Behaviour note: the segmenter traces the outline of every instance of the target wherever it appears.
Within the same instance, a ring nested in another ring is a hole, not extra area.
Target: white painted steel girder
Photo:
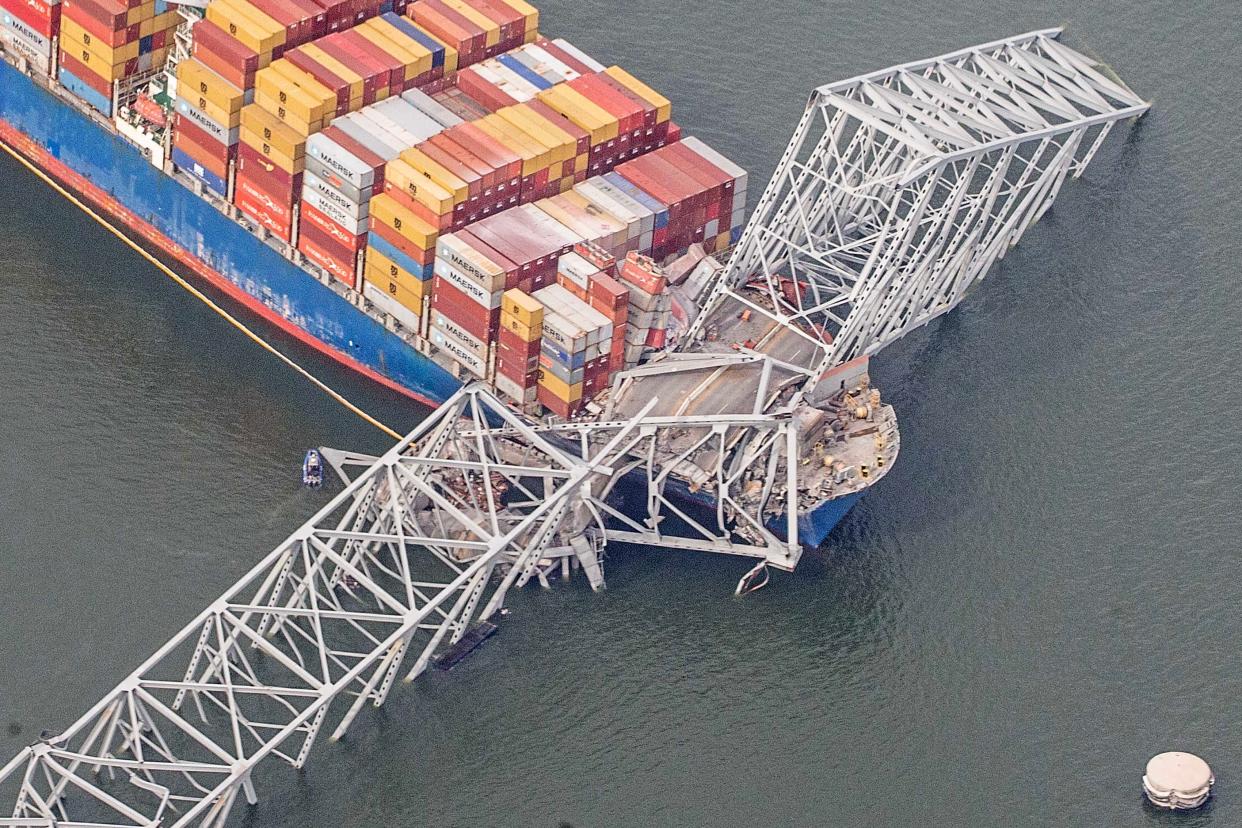
[[[476,619],[486,619],[499,610],[509,587],[530,572],[572,513],[576,493],[594,477],[613,473],[601,460],[615,453],[606,445],[589,460],[573,457],[536,433],[479,385],[461,390],[422,425],[363,471],[338,495],[67,730],[27,748],[0,770],[0,789],[14,792],[13,818],[0,819],[4,826],[222,826],[240,794],[255,802],[252,770],[270,757],[300,768],[324,727],[339,739],[364,705],[380,706],[399,675],[411,681],[425,670],[436,648],[457,642]],[[628,439],[634,423],[614,430],[614,446]],[[489,432],[488,423],[506,428],[503,440]]]
[[[957,305],[1003,253],[1050,208],[1067,174],[1079,177],[1117,121],[1141,115],[1149,106],[1099,64],[1058,42],[1060,30],[1048,28],[820,87],[814,92],[789,145],[690,333],[699,336],[712,310],[729,297],[746,302],[739,289],[748,284],[767,291],[781,321],[825,333],[817,373],[861,355],[870,355]]]

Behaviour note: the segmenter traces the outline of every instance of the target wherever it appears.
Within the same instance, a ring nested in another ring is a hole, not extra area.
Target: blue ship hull
[[[321,282],[279,254],[180,183],[153,167],[134,146],[62,101],[0,59],[0,120],[24,134],[55,160],[88,180],[91,187],[114,199],[208,270],[216,282],[227,279],[239,300],[292,334],[301,336],[321,351],[432,406],[441,403],[461,386],[450,373]],[[818,547],[861,496],[861,492],[827,501],[799,517],[799,538],[806,547]],[[704,501],[686,492],[687,500]],[[98,201],[98,193],[84,193]]]

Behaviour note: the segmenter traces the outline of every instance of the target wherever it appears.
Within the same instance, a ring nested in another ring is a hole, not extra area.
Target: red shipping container
[[[303,233],[298,242],[298,249],[304,253],[309,259],[330,274],[351,288],[358,289],[356,270],[352,269],[347,262],[340,260],[330,251],[326,249],[309,236]]]
[[[338,32],[316,41],[316,45],[326,53],[363,77],[363,103],[375,103],[378,87],[385,85],[388,75],[388,68],[380,65],[358,54],[356,50],[349,47],[339,39],[344,32]]]
[[[564,117],[542,101],[534,99],[522,105],[543,117],[562,131],[572,136],[576,140],[575,155],[589,154],[591,148],[590,135],[585,129]]]
[[[477,155],[493,163],[500,171],[506,186],[516,188],[520,187],[522,159],[519,155],[472,123],[463,123],[446,130],[444,134],[450,135],[454,141],[469,149]]]
[[[382,86],[387,86],[391,89],[401,89],[404,82],[405,66],[401,60],[385,51],[381,45],[371,41],[355,30],[350,29],[341,33],[337,36],[342,44],[357,51],[373,61],[383,69]]]
[[[205,156],[213,159],[223,172],[212,169],[220,178],[227,178],[227,166],[229,161],[236,157],[236,145],[231,146],[222,144],[200,127],[178,113],[174,117],[174,137],[191,144],[201,151],[194,156],[200,160]]]
[[[333,73],[317,61],[296,48],[286,53],[285,57],[295,67],[309,74],[319,82],[331,90],[336,96],[336,107],[335,114],[339,116],[347,114],[350,109],[350,88],[349,83]]]
[[[60,55],[60,67],[74,75],[100,94],[110,99],[112,95],[112,84],[97,74],[80,61],[73,55],[61,50]]]
[[[302,173],[293,176],[273,165],[260,163],[251,156],[242,161],[239,148],[238,179],[243,179],[256,191],[270,198],[275,204],[290,207],[300,198],[302,179]]]
[[[234,195],[234,203],[239,209],[275,235],[287,242],[291,240],[291,226],[287,220],[283,220],[260,200],[254,198],[238,186]]]
[[[205,65],[240,89],[252,89],[259,62],[258,53],[248,48],[210,21],[202,20],[193,26],[194,41],[193,56]]]
[[[587,74],[568,82],[568,86],[578,91],[594,103],[618,118],[619,130],[626,138],[643,127],[645,114],[644,108],[622,94],[593,74]]]
[[[441,133],[431,137],[427,143],[443,151],[479,176],[482,188],[481,198],[494,199],[495,189],[498,185],[505,183],[502,171],[478,156],[449,136]],[[420,149],[426,149],[424,144]]]
[[[128,15],[128,5],[117,0],[62,0],[62,15],[71,18],[89,32],[103,38],[107,38],[111,32],[125,29]]]
[[[60,4],[50,5],[44,0],[0,0],[0,7],[8,11],[15,17],[36,31],[42,36],[50,39],[58,34],[62,8]]]
[[[350,245],[343,244],[331,233],[323,229],[323,224],[332,224],[320,213],[313,219],[308,221],[305,210],[310,209],[303,205],[300,215],[299,232],[299,238],[308,238],[312,241],[322,250],[329,254],[335,259],[352,270],[356,268],[358,253],[360,248]]]
[[[597,273],[589,280],[589,292],[591,297],[598,300],[601,308],[607,308],[606,315],[626,307],[628,303],[629,292],[627,288],[606,273]]]
[[[519,364],[509,362],[498,355],[496,365],[496,373],[510,380],[523,389],[534,387],[537,383],[538,377],[537,370],[527,370]]]
[[[272,218],[278,227],[287,228],[291,227],[294,203],[290,201],[286,201],[278,194],[271,193],[249,175],[244,174],[239,171],[235,177],[235,196],[238,200],[244,195],[247,201],[256,207],[264,209]],[[241,207],[240,201],[234,201]]]
[[[432,302],[432,310],[438,310],[477,339],[487,344],[494,340],[498,329],[499,317],[499,308],[488,310],[450,282],[436,275],[433,279]]]
[[[228,177],[228,160],[220,158],[214,149],[204,148],[181,131],[174,134],[172,143],[173,147],[185,153],[197,163],[220,179],[227,181]],[[223,148],[217,142],[216,148]]]
[[[537,400],[547,409],[564,419],[569,419],[581,410],[582,404],[581,400],[570,403],[565,402],[557,397],[543,385],[538,385]]]
[[[668,162],[699,185],[703,194],[701,199],[696,199],[696,205],[705,208],[710,204],[719,202],[724,193],[724,183],[731,180],[726,174],[710,165],[700,156],[678,141],[655,152],[653,156]]]
[[[459,69],[474,61],[474,50],[471,33],[433,7],[425,0],[419,0],[408,5],[405,13],[406,17],[412,20],[422,29],[458,51],[459,55]]]
[[[369,223],[369,233],[378,236],[400,250],[412,259],[420,264],[433,264],[435,257],[435,250],[424,250],[416,245],[410,240],[398,234],[390,228],[372,219]]]
[[[278,197],[283,201],[293,201],[302,188],[303,173],[292,174],[275,165],[258,151],[243,142],[239,142],[237,152],[239,172],[244,174],[266,192]]]
[[[356,235],[351,233],[330,218],[307,203],[303,203],[300,210],[301,226],[303,232],[309,227],[313,227],[323,234],[325,239],[329,241],[338,248],[343,254],[356,255],[366,244],[368,234],[364,233]]]

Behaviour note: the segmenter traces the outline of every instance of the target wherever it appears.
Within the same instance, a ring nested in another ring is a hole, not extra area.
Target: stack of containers
[[[632,251],[644,252],[651,249],[654,236],[655,212],[628,194],[615,187],[602,177],[595,177],[574,186],[573,192],[586,201],[616,218],[624,225],[624,239],[609,252],[618,258],[624,258],[625,254]]]
[[[463,231],[440,237],[436,252],[428,338],[474,375],[487,379],[491,374],[494,344],[498,333],[501,299],[506,282],[514,268],[513,262],[470,232]]]
[[[545,307],[539,360],[540,372],[536,397],[541,404],[563,418],[572,417],[599,386],[599,374],[607,372],[613,332],[612,323],[601,313],[560,285],[552,285],[534,292],[534,298]]]
[[[646,349],[658,349],[664,346],[671,299],[666,290],[666,279],[662,269],[651,258],[635,253],[629,253],[618,269],[618,278],[629,291],[624,365],[628,368],[636,365]]]
[[[710,164],[727,175],[732,179],[732,188],[726,186],[720,203],[718,236],[715,245],[707,247],[711,251],[718,251],[738,242],[745,223],[745,212],[748,174],[745,170],[697,138],[692,136],[683,139],[682,144],[695,152]],[[731,190],[732,196],[727,195]]]
[[[305,162],[306,137],[258,104],[249,104],[241,110],[237,173],[235,177],[233,202],[238,209],[283,241],[292,243],[295,224],[294,210],[297,197],[300,193]]]
[[[667,221],[655,223],[651,255],[659,262],[693,244],[700,241],[710,251],[721,249],[739,232],[745,196],[745,173],[721,157],[700,141],[688,143],[679,141],[623,163],[606,179],[616,185],[622,179],[667,207]],[[743,186],[741,196],[737,194],[739,180]]]
[[[514,48],[537,37],[538,13],[534,7],[520,0],[419,0],[406,6],[405,14],[421,28],[443,41],[457,51],[460,69]]]
[[[59,35],[62,8],[59,0],[0,0],[0,40],[7,48],[24,57],[33,69],[45,75],[50,75],[54,61],[53,42]]]
[[[609,274],[615,271],[617,259],[599,246],[586,242],[576,245],[572,253],[562,257],[558,265],[558,283],[608,319],[613,329],[612,343],[606,359],[597,364],[590,365],[584,380],[584,398],[589,399],[609,384],[612,374],[624,367],[625,333],[628,323],[629,290]]]
[[[430,318],[430,340],[438,346],[449,340],[454,347],[445,349],[456,356],[465,350],[471,357],[458,360],[478,376],[487,377],[490,369],[490,344],[496,341],[500,318],[501,297],[505,290],[516,288],[528,293],[555,282],[557,261],[580,240],[568,229],[530,205],[524,205],[484,219],[463,230],[441,236],[436,250]]]
[[[244,90],[218,74],[197,58],[178,63],[172,153],[173,163],[202,182],[207,188],[223,199],[229,196],[230,165],[237,159],[242,109],[253,97],[253,93]]]
[[[544,309],[541,303],[525,292],[517,289],[511,289],[504,292],[501,305],[500,326],[497,342],[494,384],[499,391],[521,406],[527,406],[536,402]]]
[[[536,44],[527,44],[510,52],[502,54],[462,70],[457,76],[456,83],[459,88],[489,111],[534,99],[538,93],[558,84],[575,80],[581,76],[580,72]]]
[[[173,44],[173,32],[182,19],[161,0],[125,3],[120,0],[66,0],[62,5],[59,35],[60,61],[59,80],[64,87],[106,116],[113,115],[114,91],[117,81],[162,66]]]

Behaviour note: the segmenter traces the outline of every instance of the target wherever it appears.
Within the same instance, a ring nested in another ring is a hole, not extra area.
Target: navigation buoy
[[[1189,753],[1175,751],[1158,754],[1148,762],[1142,781],[1145,794],[1150,802],[1157,807],[1173,810],[1188,810],[1200,807],[1208,800],[1215,780],[1210,767],[1202,758]]]

